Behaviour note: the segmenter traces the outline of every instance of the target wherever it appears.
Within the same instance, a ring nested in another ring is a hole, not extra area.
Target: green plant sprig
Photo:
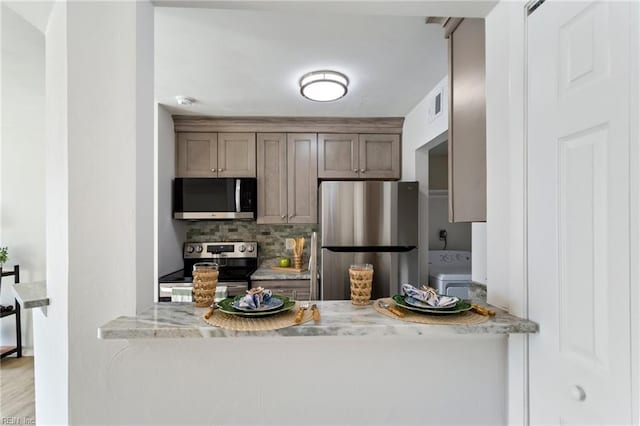
[[[0,265],[1,265],[7,262],[8,258],[8,247],[0,247]]]

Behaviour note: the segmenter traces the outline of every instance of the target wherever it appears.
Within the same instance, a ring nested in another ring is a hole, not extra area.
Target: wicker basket
[[[370,303],[374,268],[370,265],[352,265],[349,269],[351,296],[352,305],[366,305]]]

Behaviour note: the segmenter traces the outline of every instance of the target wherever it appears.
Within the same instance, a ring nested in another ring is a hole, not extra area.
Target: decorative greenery
[[[0,247],[0,266],[8,261],[8,247]]]

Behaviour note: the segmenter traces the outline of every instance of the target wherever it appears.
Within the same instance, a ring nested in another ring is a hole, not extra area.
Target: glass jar
[[[374,272],[373,265],[369,264],[357,264],[350,266],[349,270],[351,297],[351,303],[355,305],[366,305],[370,303],[373,276]]]
[[[208,307],[212,305],[214,300],[215,292],[218,280],[218,265],[214,263],[205,262],[202,262],[194,264],[192,273],[193,277],[193,298],[196,307]]]

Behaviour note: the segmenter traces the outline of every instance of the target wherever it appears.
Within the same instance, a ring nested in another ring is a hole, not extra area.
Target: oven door
[[[192,283],[179,282],[181,283],[159,283],[159,302],[193,302],[192,293]]]
[[[175,178],[174,183],[174,219],[255,219],[256,215],[257,184],[255,178]]]

